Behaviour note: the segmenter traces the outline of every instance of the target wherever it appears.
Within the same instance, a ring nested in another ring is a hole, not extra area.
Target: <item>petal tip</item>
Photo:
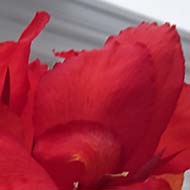
[[[43,11],[37,11],[33,19],[30,24],[29,24],[21,35],[19,39],[19,41],[20,41],[24,42],[22,41],[30,42],[39,34],[49,21],[50,20],[50,16],[48,12],[41,10]]]

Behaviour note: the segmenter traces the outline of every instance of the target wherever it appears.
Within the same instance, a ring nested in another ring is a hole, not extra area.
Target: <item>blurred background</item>
[[[33,44],[32,49],[31,59],[38,57],[43,61],[51,65],[54,63],[55,59],[52,53],[52,49],[61,50],[67,50],[72,48],[79,49],[90,49],[100,47],[110,34],[117,34],[122,29],[132,25],[135,25],[142,21],[155,21],[159,23],[169,22],[176,25],[181,38],[184,54],[186,61],[186,75],[185,80],[189,82],[189,58],[190,14],[190,0],[179,0],[181,1],[173,0],[144,0],[140,1],[134,0],[0,0],[0,41],[9,40],[16,40],[23,29],[31,19],[37,10],[47,10],[51,15],[51,21],[44,31]],[[184,184],[184,190],[190,190],[188,185],[189,183],[188,178]]]

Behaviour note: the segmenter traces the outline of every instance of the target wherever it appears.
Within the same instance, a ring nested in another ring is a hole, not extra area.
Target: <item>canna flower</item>
[[[55,64],[54,68],[48,71],[41,65],[39,60],[28,66],[28,57],[26,63],[26,70],[24,70],[22,64],[18,62],[23,71],[17,73],[18,78],[21,79],[21,83],[28,81],[31,87],[29,92],[25,84],[25,93],[18,87],[19,100],[10,93],[17,83],[11,83],[10,79],[15,80],[10,65],[5,77],[0,78],[2,89],[1,98],[4,104],[9,107],[9,113],[14,114],[24,122],[17,126],[15,122],[9,124],[9,130],[2,131],[0,149],[2,156],[0,160],[0,187],[6,189],[10,188],[18,190],[22,189],[71,190],[75,189],[84,190],[90,189],[109,190],[179,190],[182,180],[180,174],[190,167],[188,161],[190,156],[189,99],[190,93],[188,84],[184,84],[184,59],[179,36],[174,26],[167,24],[159,26],[155,24],[143,23],[138,26],[124,30],[117,35],[109,37],[102,48],[88,51],[84,50],[79,52],[72,50],[65,52],[55,52],[55,55],[65,58],[64,62]],[[25,42],[28,38],[30,42],[41,30],[50,18],[46,12],[40,12],[20,37]],[[23,127],[24,123],[24,139],[34,139],[32,150],[27,141],[18,141],[18,137],[14,138],[15,129]],[[29,55],[28,47],[20,50],[18,54]],[[1,120],[5,126],[8,122],[0,112]],[[15,100],[11,105],[7,98],[7,94]],[[21,100],[27,92],[28,98]],[[27,79],[21,77],[24,71]],[[174,176],[180,184],[174,183]],[[30,154],[26,153],[29,149]]]

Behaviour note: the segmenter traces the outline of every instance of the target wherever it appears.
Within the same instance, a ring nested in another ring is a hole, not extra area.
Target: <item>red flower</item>
[[[3,156],[0,167],[0,187],[16,189],[51,189],[70,190],[74,189],[131,190],[169,190],[173,188],[165,176],[155,176],[167,173],[180,173],[190,167],[188,163],[189,158],[190,142],[189,138],[190,133],[189,122],[190,107],[188,99],[189,95],[189,86],[184,84],[184,60],[180,43],[180,39],[175,28],[167,24],[160,26],[153,24],[143,23],[136,27],[124,30],[117,36],[110,37],[101,49],[77,52],[73,50],[54,54],[65,57],[64,63],[56,64],[54,68],[45,74],[46,68],[42,68],[38,61],[28,66],[28,59],[26,63],[26,69],[20,62],[16,63],[23,69],[15,76],[10,72],[12,67],[11,61],[6,62],[9,66],[0,79],[2,86],[1,98],[11,111],[18,114],[26,127],[24,134],[25,139],[31,139],[23,142],[30,148],[31,141],[33,136],[31,122],[31,114],[34,106],[33,124],[35,130],[32,154],[35,162],[11,136],[15,130],[16,123],[10,123],[8,132],[0,134],[1,138],[0,150]],[[31,41],[44,26],[48,19],[48,14],[44,13],[39,13],[20,38],[25,42]],[[15,88],[17,76],[24,84],[27,80],[31,87],[29,92],[26,83],[24,93],[20,88]],[[19,54],[28,55],[29,51],[27,47],[19,50]],[[12,87],[17,89],[18,96],[10,93]],[[8,122],[3,115],[2,119],[4,126]],[[22,101],[21,97],[25,97],[28,93],[28,99]],[[2,52],[2,58],[10,54]],[[9,100],[7,94],[14,98]],[[26,78],[21,78],[24,72]],[[39,164],[47,171],[45,172],[39,165]],[[4,176],[8,176],[8,183]]]

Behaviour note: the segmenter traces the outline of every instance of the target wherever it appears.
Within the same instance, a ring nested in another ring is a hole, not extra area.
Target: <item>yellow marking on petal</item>
[[[77,162],[77,161],[82,163],[82,165],[83,163],[85,167],[88,168],[88,162],[87,161],[89,160],[85,160],[83,156],[79,154],[73,154],[70,160],[68,161],[73,162]]]
[[[81,160],[81,155],[77,154],[73,154],[72,157],[73,158],[69,161],[81,161],[82,159]]]
[[[125,171],[124,172],[116,174],[106,174],[106,176],[111,177],[115,177],[113,178],[118,177],[127,177],[129,173],[130,172]]]

